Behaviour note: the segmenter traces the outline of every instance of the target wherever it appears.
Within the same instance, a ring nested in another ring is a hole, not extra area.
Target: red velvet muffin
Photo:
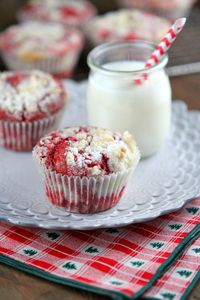
[[[32,71],[30,72],[4,72],[0,74],[0,144],[7,148],[20,151],[31,150],[32,148],[42,136],[54,127],[59,117],[61,111],[64,106],[66,98],[66,93],[61,82],[55,79],[49,74],[38,71]]]
[[[44,71],[53,74],[58,77],[62,77],[66,78],[71,76],[79,58],[83,45],[83,36],[78,30],[71,28],[67,28],[60,24],[43,24],[36,22],[29,22],[27,23],[11,26],[0,35],[0,48],[2,56],[8,68],[12,70],[30,70],[35,69]]]
[[[113,133],[109,130],[93,127],[73,127],[55,131],[41,139],[35,147],[33,151],[33,155],[42,172],[48,199],[54,204],[64,208],[69,211],[84,213],[92,213],[105,210],[110,208],[117,204],[122,195],[127,182],[128,175],[136,166],[139,160],[139,151],[131,135],[127,131],[122,135],[118,133]]]
[[[159,41],[167,31],[170,25],[170,23],[165,19],[149,13],[135,9],[121,9],[121,10],[110,12],[103,15],[94,17],[92,20],[85,25],[85,32],[88,39],[93,45],[97,45],[108,42],[121,41],[126,41],[139,39],[140,40],[144,40],[155,43]]]
[[[81,27],[82,24],[87,22],[90,18],[96,14],[96,10],[94,6],[88,1],[84,0],[31,0],[26,4],[22,8],[18,13],[19,20],[23,22],[32,20],[35,21],[48,22],[52,22],[59,23],[64,25],[77,26]]]

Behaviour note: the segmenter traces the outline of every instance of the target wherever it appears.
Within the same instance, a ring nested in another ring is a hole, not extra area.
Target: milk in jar
[[[116,55],[109,55],[109,49],[104,54],[105,57],[100,65],[97,58],[96,66],[89,55],[88,60],[91,69],[88,85],[88,91],[87,93],[89,124],[95,126],[103,127],[115,131],[123,132],[127,130],[134,135],[142,157],[147,157],[157,152],[163,143],[169,131],[171,115],[171,90],[168,77],[165,72],[164,67],[167,62],[167,57],[165,56],[163,61],[155,67],[153,67],[149,70],[145,69],[145,59],[142,55],[142,48],[135,51],[137,60],[134,60],[134,41],[130,48],[130,43],[119,43],[119,45],[125,46],[128,44],[129,50],[123,53],[127,55],[120,55],[120,46]],[[134,82],[142,73],[147,73],[147,79],[139,85]],[[97,48],[104,48],[99,45],[90,55],[94,55]],[[110,43],[111,48],[118,43]],[[149,54],[154,50],[149,48]],[[142,42],[139,42],[139,46],[142,47]],[[109,48],[109,43],[105,46]]]

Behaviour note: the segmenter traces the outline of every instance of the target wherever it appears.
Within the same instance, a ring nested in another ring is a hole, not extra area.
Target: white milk
[[[107,128],[114,131],[123,132],[127,130],[133,134],[143,157],[151,155],[158,151],[165,139],[170,127],[171,105],[171,90],[169,80],[163,69],[156,70],[149,74],[148,78],[142,85],[135,85],[132,78],[126,76],[126,73],[118,76],[112,76],[98,72],[92,72],[89,78],[88,95],[88,102],[89,124],[92,125]],[[127,61],[111,62],[103,67],[109,70],[122,71],[135,71],[144,68],[144,62]]]

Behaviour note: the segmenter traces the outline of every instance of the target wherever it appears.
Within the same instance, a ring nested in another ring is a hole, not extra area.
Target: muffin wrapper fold
[[[22,70],[20,71],[36,70],[40,70],[45,72],[50,73],[60,78],[68,78],[72,76],[74,70],[79,58],[83,45],[77,45],[77,47],[69,47],[66,51],[66,53],[61,56],[52,57],[40,59],[40,60],[30,61],[20,58],[12,54],[2,52],[2,56],[4,61],[8,68],[9,69],[15,71]]]
[[[83,177],[62,175],[43,167],[42,170],[42,175],[45,186],[47,198],[55,205],[63,208],[68,211],[72,212],[83,213],[93,213],[103,211],[111,208],[118,203],[124,191],[129,176],[131,172],[131,168],[126,171],[104,176],[88,177]]]
[[[8,121],[0,120],[0,146],[9,149],[17,151],[27,151],[32,149],[42,136],[56,127],[60,118],[61,113],[58,113],[46,118],[30,122]]]

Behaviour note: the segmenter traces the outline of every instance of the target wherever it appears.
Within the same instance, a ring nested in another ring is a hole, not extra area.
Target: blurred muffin
[[[118,133],[114,133],[108,130],[94,127],[73,127],[59,130],[48,135],[41,139],[39,143],[34,147],[33,154],[34,158],[39,166],[45,185],[47,197],[53,204],[62,207],[68,211],[84,213],[92,213],[105,210],[110,208],[117,204],[122,195],[130,173],[136,166],[140,157],[138,149],[131,135],[127,131],[122,135]]]
[[[6,148],[18,151],[24,151],[31,150],[41,137],[49,131],[53,129],[60,117],[60,114],[65,104],[67,96],[63,86],[61,82],[55,79],[49,74],[38,71],[32,71],[28,72],[4,72],[0,74],[0,145]]]
[[[11,26],[0,35],[0,49],[4,60],[8,68],[12,70],[28,70],[37,69],[48,72],[60,77],[70,77],[76,65],[81,51],[83,47],[83,37],[81,33],[75,29],[65,27],[59,24],[43,24],[35,22],[31,22],[22,24]]]
[[[197,0],[118,0],[119,3],[121,7],[134,8],[138,8],[147,10],[162,16],[171,20],[171,21],[177,19],[177,18],[187,16],[192,6],[196,1]]]
[[[105,15],[101,16],[94,17],[85,27],[86,35],[93,45],[98,45],[102,43],[114,41],[124,41],[131,40],[140,39],[152,42],[156,42],[160,40],[167,31],[170,25],[168,21],[164,19],[148,13],[133,9],[129,10],[123,9],[118,11],[106,13]]]
[[[88,1],[84,0],[31,0],[21,8],[18,13],[18,19],[23,22],[32,20],[33,21],[48,22],[52,22],[59,23],[64,25],[77,26],[81,27],[81,25],[85,23],[92,17],[96,14],[96,10],[94,6]]]

